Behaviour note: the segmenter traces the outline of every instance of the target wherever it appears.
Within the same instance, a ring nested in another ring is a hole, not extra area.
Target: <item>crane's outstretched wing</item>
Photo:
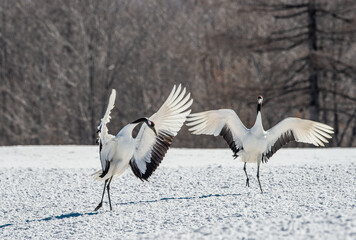
[[[180,84],[177,89],[174,87],[167,99],[158,111],[149,118],[153,122],[154,122],[157,135],[145,124],[142,125],[138,134],[135,140],[136,144],[135,151],[133,157],[130,161],[130,165],[134,174],[142,180],[147,180],[156,169],[163,159],[171,144],[173,139],[181,128],[190,112],[188,109],[191,105],[193,101],[190,97],[190,93],[185,95],[187,89],[182,89]]]
[[[225,139],[229,146],[232,150],[234,154],[233,156],[236,157],[238,156],[238,152],[243,149],[242,139],[248,132],[248,130],[243,124],[237,115],[234,110],[228,109],[221,109],[219,110],[214,110],[196,113],[189,115],[187,121],[190,122],[185,125],[190,126],[194,126],[189,129],[194,134],[198,135],[203,134],[216,136],[221,135]]]
[[[102,142],[105,141],[108,134],[107,123],[109,123],[111,118],[110,114],[112,109],[114,108],[114,105],[116,97],[116,90],[112,88],[112,92],[110,96],[108,105],[104,116],[101,120],[100,124],[98,127],[99,138]]]
[[[333,134],[333,128],[325,124],[309,120],[306,120],[298,118],[286,118],[280,122],[272,128],[267,131],[267,147],[262,157],[262,161],[268,161],[269,158],[283,146],[288,143],[292,141],[307,143],[312,144],[316,146],[324,146],[324,143],[328,143],[327,139],[332,137],[328,134]]]
[[[103,155],[107,155],[110,153],[102,153],[102,148],[104,143],[105,145],[109,140],[113,138],[114,136],[110,134],[108,134],[107,123],[109,123],[111,118],[110,114],[112,109],[114,108],[114,105],[116,97],[116,90],[112,88],[112,92],[110,96],[108,105],[104,116],[101,120],[101,122],[99,126],[98,125],[98,129],[99,141],[98,139],[99,147],[99,152],[102,168],[103,172],[105,170],[106,166],[106,157],[103,157]]]

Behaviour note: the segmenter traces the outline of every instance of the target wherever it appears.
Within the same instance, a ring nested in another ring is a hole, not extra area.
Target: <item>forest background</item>
[[[192,106],[193,112],[224,108],[233,108],[248,128],[255,122],[257,95],[264,95],[263,118],[264,128],[268,129],[284,118],[290,116],[316,120],[330,125],[336,130],[329,146],[356,147],[356,0],[318,0],[283,1],[235,0],[144,0],[54,0],[0,0],[0,145],[37,144],[94,144],[96,139],[96,127],[104,113],[112,87],[117,90],[116,107],[113,111],[109,131],[114,135],[126,124],[138,118],[152,115],[166,99],[174,84],[182,83],[192,95],[194,102]],[[174,147],[222,147],[226,145],[222,138],[192,136],[185,126],[174,141]],[[288,146],[304,146],[296,143]]]

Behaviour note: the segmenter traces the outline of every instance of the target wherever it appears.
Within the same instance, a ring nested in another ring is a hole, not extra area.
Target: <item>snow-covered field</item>
[[[261,166],[261,181],[264,193],[260,193],[256,177],[256,167],[253,163],[246,166],[250,177],[250,188],[245,187],[245,176],[243,170],[243,163],[233,159],[230,149],[171,149],[160,166],[148,182],[142,182],[133,175],[130,169],[121,177],[114,179],[111,188],[113,211],[109,211],[106,197],[103,208],[96,212],[92,211],[100,201],[103,183],[92,180],[90,174],[100,167],[97,147],[91,146],[17,146],[13,147],[0,147],[0,239],[22,239],[26,238],[45,239],[59,238],[82,239],[267,239],[278,239],[287,237],[291,239],[356,239],[356,149],[281,149],[268,163]]]

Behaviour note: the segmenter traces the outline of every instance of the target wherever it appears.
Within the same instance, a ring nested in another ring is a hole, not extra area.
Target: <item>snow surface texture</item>
[[[14,147],[0,147],[0,185],[1,193],[0,216],[0,239],[22,239],[33,238],[37,239],[58,238],[83,239],[260,239],[278,239],[287,237],[295,239],[356,239],[356,149],[282,149],[266,164],[262,164],[260,177],[264,193],[260,193],[256,176],[256,164],[247,164],[247,170],[250,176],[250,188],[246,187],[243,163],[233,160],[229,149],[171,149],[160,166],[152,176],[149,182],[142,182],[134,176],[130,170],[112,182],[111,194],[114,209],[110,212],[106,195],[102,209],[97,212],[92,211],[100,201],[103,183],[95,180],[89,175],[99,168],[98,148],[93,146],[18,146]]]

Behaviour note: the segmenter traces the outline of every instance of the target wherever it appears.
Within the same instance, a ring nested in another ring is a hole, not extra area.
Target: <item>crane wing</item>
[[[163,159],[171,144],[173,139],[181,128],[190,112],[188,109],[191,105],[193,101],[190,97],[190,93],[185,95],[187,89],[182,89],[180,84],[177,89],[175,85],[167,99],[158,111],[149,118],[153,122],[154,122],[157,135],[145,124],[142,125],[138,134],[135,140],[136,141],[136,145],[133,157],[130,161],[130,165],[134,174],[142,180],[147,180],[156,169]]]
[[[116,90],[112,88],[112,92],[110,96],[108,105],[104,116],[101,120],[100,124],[98,127],[99,138],[101,142],[103,142],[107,139],[105,139],[108,135],[107,123],[109,123],[111,118],[110,114],[112,109],[114,108],[114,105],[116,97]]]
[[[294,141],[312,144],[316,146],[324,146],[324,143],[328,143],[327,139],[332,137],[328,134],[333,134],[333,128],[325,124],[309,120],[306,120],[298,118],[286,118],[270,129],[266,133],[268,145],[265,151],[263,154],[262,161],[266,161],[277,151],[283,146],[289,142]]]
[[[106,163],[106,160],[111,158],[105,157],[103,157],[107,155],[110,153],[102,153],[102,151],[103,145],[107,143],[110,139],[114,138],[114,136],[108,133],[107,123],[109,123],[111,118],[110,114],[114,106],[115,101],[116,97],[116,91],[117,90],[113,89],[112,90],[109,100],[108,106],[103,118],[102,118],[99,127],[98,125],[98,129],[99,141],[98,139],[99,147],[99,152],[102,168],[104,171]]]
[[[192,126],[189,130],[194,134],[198,135],[202,134],[218,136],[219,135],[223,137],[226,141],[233,152],[235,157],[237,157],[240,150],[243,149],[243,145],[242,141],[248,132],[248,130],[243,124],[237,115],[234,110],[228,109],[221,109],[219,110],[214,110],[197,113],[192,114],[188,116],[188,120],[187,126]]]

